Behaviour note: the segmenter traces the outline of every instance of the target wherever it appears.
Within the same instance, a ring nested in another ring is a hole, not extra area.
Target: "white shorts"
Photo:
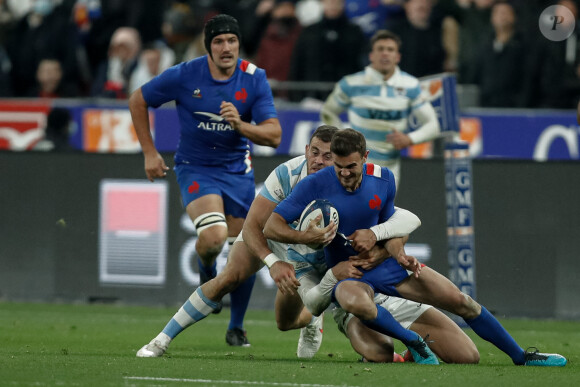
[[[375,303],[389,311],[398,322],[407,330],[426,310],[433,307],[430,305],[422,304],[412,301],[396,297],[388,296],[381,294],[376,294],[375,299]],[[338,325],[339,330],[348,337],[347,328],[348,324],[354,315],[347,313],[341,308],[335,307],[333,310],[333,316]]]

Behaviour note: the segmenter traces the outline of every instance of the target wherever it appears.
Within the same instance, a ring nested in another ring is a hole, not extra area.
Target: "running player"
[[[227,239],[232,242],[239,233],[255,194],[254,175],[250,160],[249,140],[256,144],[277,147],[281,140],[281,130],[265,71],[238,57],[240,46],[240,29],[235,18],[222,14],[214,17],[206,23],[204,30],[207,55],[173,66],[131,94],[129,104],[134,126],[144,154],[146,175],[149,180],[166,177],[168,168],[155,147],[150,131],[148,107],[156,107],[175,100],[181,128],[179,145],[174,158],[177,180],[180,187],[183,204],[197,231],[198,238],[194,253],[198,260],[201,284],[216,276],[215,261]],[[251,276],[232,293],[231,318],[225,340],[232,346],[249,345],[243,327],[243,320],[249,301],[255,277]],[[175,329],[167,328],[170,335],[176,334]]]

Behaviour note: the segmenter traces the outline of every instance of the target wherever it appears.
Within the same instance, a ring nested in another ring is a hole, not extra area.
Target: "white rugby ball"
[[[299,223],[297,228],[299,231],[303,231],[307,229],[311,221],[312,221],[322,213],[322,218],[318,225],[319,228],[323,228],[329,225],[331,220],[338,226],[339,222],[339,216],[337,210],[328,199],[316,199],[309,203],[303,211],[300,217]],[[309,247],[316,250],[324,248],[328,243],[327,244],[311,245],[306,245]]]

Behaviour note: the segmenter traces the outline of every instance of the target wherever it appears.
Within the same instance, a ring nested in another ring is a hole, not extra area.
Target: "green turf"
[[[321,349],[314,359],[303,361],[295,357],[298,332],[279,332],[276,328],[272,311],[249,311],[245,325],[252,345],[249,349],[228,347],[224,339],[230,311],[226,309],[219,315],[213,315],[187,330],[176,339],[165,357],[152,359],[137,359],[134,353],[155,335],[175,312],[176,308],[125,307],[114,305],[67,305],[0,303],[0,386],[88,386],[175,386],[180,385],[205,386],[327,386],[519,386],[580,386],[580,322],[533,320],[501,320],[522,346],[534,345],[548,352],[561,353],[569,359],[565,368],[515,367],[509,358],[491,345],[468,333],[474,339],[481,353],[480,365],[456,365],[420,366],[413,364],[379,364],[357,363],[358,358],[344,337],[338,333],[329,315],[325,321],[325,334]],[[397,350],[404,349],[398,343]]]

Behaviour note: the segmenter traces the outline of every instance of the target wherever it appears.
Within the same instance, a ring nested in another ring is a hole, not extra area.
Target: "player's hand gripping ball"
[[[322,228],[327,227],[332,220],[338,227],[339,221],[339,216],[336,209],[331,202],[325,199],[316,199],[309,203],[303,211],[300,217],[299,223],[297,227],[299,231],[305,231],[308,227],[311,221],[314,221],[319,215],[323,215],[317,227]],[[322,249],[330,243],[314,245],[310,244],[306,246],[316,250]]]

